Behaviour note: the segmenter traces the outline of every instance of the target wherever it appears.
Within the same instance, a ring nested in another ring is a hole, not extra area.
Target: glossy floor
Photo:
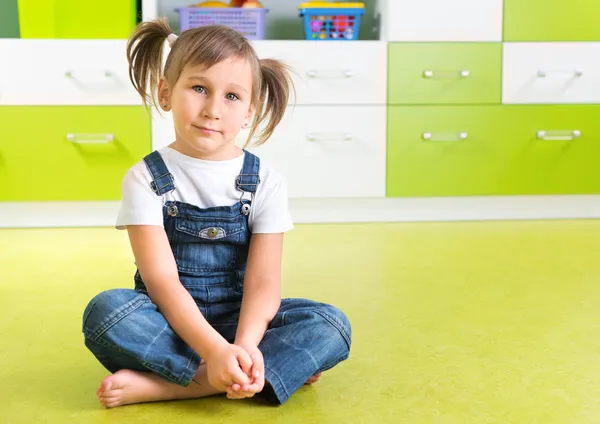
[[[221,397],[207,399],[135,405],[105,411],[93,395],[105,371],[84,348],[80,331],[81,313],[87,301],[101,289],[131,286],[133,263],[125,233],[110,229],[0,230],[0,386],[2,423],[214,423],[221,422],[262,423],[545,423],[600,423],[600,236],[600,221],[552,221],[548,222],[519,222],[329,225],[298,226],[285,239],[284,296],[307,297],[332,303],[346,311],[352,322],[354,342],[350,359],[324,375],[320,383],[300,390],[281,408],[266,407],[251,401],[231,401]]]

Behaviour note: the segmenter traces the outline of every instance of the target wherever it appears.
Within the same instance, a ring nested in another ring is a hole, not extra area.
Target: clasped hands
[[[235,344],[225,343],[214,350],[206,360],[208,381],[215,389],[227,393],[227,398],[232,399],[241,399],[252,397],[263,390],[265,382],[264,377],[264,359],[258,347],[251,343],[237,342]]]

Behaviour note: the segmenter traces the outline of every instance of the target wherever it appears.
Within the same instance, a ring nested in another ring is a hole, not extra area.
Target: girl
[[[304,299],[280,299],[280,291],[283,233],[293,228],[287,205],[286,183],[279,174],[261,164],[259,158],[234,143],[241,129],[250,126],[250,137],[257,135],[257,145],[266,142],[285,113],[292,84],[285,67],[278,61],[258,58],[250,43],[240,34],[227,27],[213,26],[187,30],[177,38],[164,20],[140,23],[128,42],[127,53],[132,83],[147,104],[151,103],[165,111],[172,111],[176,136],[172,144],[145,157],[125,174],[122,186],[123,197],[116,228],[127,230],[137,267],[134,278],[135,288],[103,291],[91,300],[82,316],[85,345],[112,374],[103,380],[96,394],[105,407],[160,400],[196,398],[225,392],[230,399],[240,399],[256,395],[275,405],[282,404],[305,383],[317,381],[321,373],[348,358],[351,341],[351,326],[345,314],[333,306]],[[162,73],[162,52],[165,39],[172,46]]]

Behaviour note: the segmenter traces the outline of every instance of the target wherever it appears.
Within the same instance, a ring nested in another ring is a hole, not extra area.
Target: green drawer
[[[600,9],[600,0],[556,0],[552,1],[544,0],[504,0],[503,41],[600,41],[600,27],[599,23]]]
[[[87,39],[91,38],[100,39],[128,38],[136,25],[136,15],[137,11],[136,0],[19,0],[19,19],[22,38],[32,38]]]
[[[388,104],[497,104],[501,104],[502,58],[502,43],[389,43]]]
[[[0,0],[0,38],[20,38],[18,10],[18,5],[17,0]]]
[[[121,196],[121,181],[127,169],[140,160],[151,150],[151,126],[149,113],[141,106],[91,107],[79,106],[51,107],[0,107],[0,117],[2,136],[0,140],[0,179],[2,186],[0,201],[82,201],[119,200]],[[69,142],[67,134],[75,135]]]
[[[501,105],[497,106],[443,106],[409,107],[396,106],[388,108],[387,195],[391,197],[496,195],[586,194],[600,193],[600,168],[597,164],[600,158],[600,105]],[[546,138],[538,137],[538,131],[546,131]],[[574,130],[580,131],[580,137],[572,137]]]

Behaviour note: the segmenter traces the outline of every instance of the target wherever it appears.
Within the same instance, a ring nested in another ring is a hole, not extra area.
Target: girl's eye
[[[229,100],[235,101],[233,100],[238,100],[239,98],[238,96],[232,93],[230,93],[225,97]]]
[[[199,93],[204,93],[205,91],[204,87],[196,85],[192,87],[193,90]]]

